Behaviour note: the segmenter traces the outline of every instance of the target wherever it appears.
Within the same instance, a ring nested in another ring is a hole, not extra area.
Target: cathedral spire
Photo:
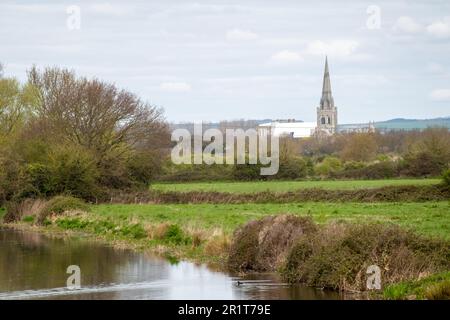
[[[327,56],[325,62],[325,68],[324,72],[323,81],[322,96],[320,101],[320,105],[317,109],[317,130],[319,133],[334,134],[337,129],[337,109],[334,104],[334,101],[331,90],[331,84]]]
[[[327,56],[325,62],[325,67],[323,80],[323,84],[322,95],[320,103],[321,108],[333,108],[334,106],[334,101],[332,95],[331,88],[331,84],[329,70]]]

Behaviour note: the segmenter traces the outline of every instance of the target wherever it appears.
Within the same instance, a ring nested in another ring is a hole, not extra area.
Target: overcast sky
[[[170,121],[186,121],[234,119],[294,118],[299,120],[316,121],[316,108],[320,99],[325,53],[329,59],[332,87],[340,123],[363,122],[401,117],[408,118],[429,118],[450,115],[450,0],[408,1],[338,1],[298,1],[277,0],[201,1],[14,1],[2,0],[0,4],[0,60],[6,67],[5,74],[25,81],[27,69],[33,64],[40,66],[61,66],[74,69],[78,74],[110,81],[165,109],[166,118]]]

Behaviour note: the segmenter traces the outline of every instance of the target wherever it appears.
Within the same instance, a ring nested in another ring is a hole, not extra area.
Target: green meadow
[[[431,185],[440,183],[441,179],[388,179],[384,180],[341,180],[297,181],[265,181],[233,182],[201,182],[179,183],[157,183],[151,185],[151,190],[163,191],[164,192],[170,191],[177,192],[202,191],[226,192],[233,193],[253,193],[265,191],[280,192],[284,192],[293,191],[301,189],[317,188],[341,190],[371,188],[377,188],[386,186],[423,185]]]
[[[128,204],[124,205],[116,204],[105,204],[92,206],[92,213],[94,217],[116,221],[134,221],[144,224],[174,223],[184,228],[205,229],[209,230],[220,229],[226,233],[230,234],[239,226],[251,220],[274,214],[289,213],[297,215],[310,216],[318,223],[323,223],[342,220],[356,222],[371,222],[394,223],[425,235],[436,236],[441,238],[450,239],[450,201],[441,201],[440,202],[408,203],[317,203],[310,202],[302,203],[270,204],[170,204],[164,205],[156,204]]]

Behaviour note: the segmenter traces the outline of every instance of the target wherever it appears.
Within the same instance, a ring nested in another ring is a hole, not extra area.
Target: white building
[[[271,134],[275,136],[290,136],[294,138],[305,138],[313,136],[315,134],[321,134],[330,135],[334,134],[338,131],[337,114],[337,108],[334,104],[334,99],[332,95],[330,76],[327,57],[325,63],[325,67],[323,79],[322,96],[320,101],[320,105],[317,109],[317,122],[295,122],[295,120],[276,121],[268,123],[259,124],[258,130],[260,135],[267,135]]]
[[[304,138],[311,137],[314,133],[317,126],[317,122],[306,122],[284,121],[273,121],[275,122],[264,123],[259,125],[258,128],[259,134],[263,136],[271,135],[278,136],[290,136],[294,138]]]

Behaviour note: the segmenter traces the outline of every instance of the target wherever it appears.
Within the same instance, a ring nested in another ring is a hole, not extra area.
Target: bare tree
[[[161,147],[161,143],[168,135],[162,109],[150,105],[142,101],[135,95],[124,90],[119,90],[115,85],[106,83],[97,79],[77,78],[73,71],[56,68],[47,68],[41,71],[34,67],[28,73],[29,83],[35,88],[36,102],[36,109],[39,119],[44,122],[44,127],[55,137],[66,139],[92,150],[101,158],[110,151],[126,146],[134,148],[156,148]]]

